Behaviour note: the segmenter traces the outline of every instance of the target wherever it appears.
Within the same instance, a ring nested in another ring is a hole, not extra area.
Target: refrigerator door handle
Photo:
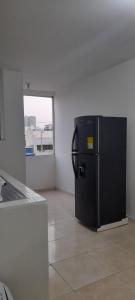
[[[76,169],[75,164],[74,158],[79,154],[75,153],[72,153],[72,164],[74,173],[76,178],[78,177],[78,165]]]
[[[77,152],[77,149],[74,149],[75,137],[76,139],[77,133],[77,126],[76,126],[73,134],[72,143],[72,152]]]
[[[81,177],[85,177],[85,166],[83,165],[82,164],[79,168],[79,176]]]

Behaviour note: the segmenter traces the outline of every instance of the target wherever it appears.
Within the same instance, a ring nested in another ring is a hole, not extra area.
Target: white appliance
[[[13,300],[13,298],[11,294],[11,293],[8,288],[4,283],[0,282],[0,300]]]
[[[4,201],[6,195],[6,191],[3,197],[3,201],[0,202],[0,280],[6,283],[12,293],[15,300],[48,300],[48,213],[48,208],[46,199],[34,192],[18,181],[1,170],[0,171],[0,176],[18,190],[25,197],[23,199],[12,201]],[[2,189],[7,189],[7,183]],[[1,299],[5,300],[5,298]]]
[[[0,176],[0,201],[2,201],[3,200],[1,194],[2,188],[6,183],[4,179]]]

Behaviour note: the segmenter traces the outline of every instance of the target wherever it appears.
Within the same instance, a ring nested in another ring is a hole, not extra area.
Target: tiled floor
[[[48,199],[49,212],[48,221],[49,256],[50,290],[50,300],[112,300],[135,300],[135,222],[130,221],[128,225],[114,229],[99,233],[94,232],[80,224],[74,217],[74,197],[68,194],[57,191],[48,191],[42,194]]]

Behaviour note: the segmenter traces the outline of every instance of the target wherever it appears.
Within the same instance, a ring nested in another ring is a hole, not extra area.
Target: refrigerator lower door
[[[75,215],[81,222],[94,228],[97,228],[97,218],[98,216],[97,211],[97,190],[96,188],[97,184],[97,180],[96,176],[97,172],[96,173],[97,167],[97,160],[95,156],[93,155],[81,154],[79,155],[78,172],[78,177],[75,178]]]

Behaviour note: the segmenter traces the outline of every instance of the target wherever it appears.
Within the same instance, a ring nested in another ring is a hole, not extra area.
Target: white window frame
[[[26,96],[40,97],[47,98],[52,98],[52,112],[53,128],[53,152],[52,154],[48,154],[40,155],[40,154],[35,156],[31,156],[34,158],[38,156],[38,157],[47,156],[55,156],[55,118],[54,103],[54,99],[55,93],[51,91],[39,91],[41,90],[37,91],[37,90],[24,89],[23,92],[23,97]]]

